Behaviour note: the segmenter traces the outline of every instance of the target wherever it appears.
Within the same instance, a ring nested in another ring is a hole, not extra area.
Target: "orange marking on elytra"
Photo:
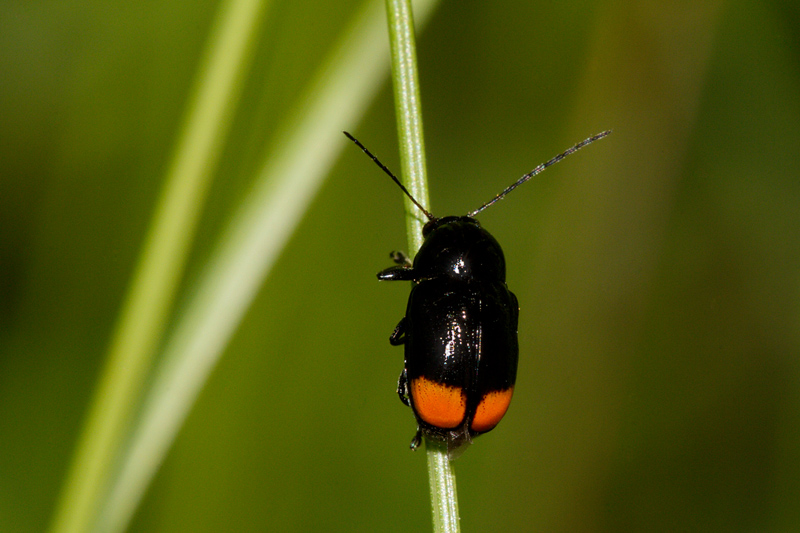
[[[490,392],[484,395],[478,406],[472,421],[471,428],[473,431],[484,432],[489,430],[496,426],[506,413],[513,395],[513,386],[508,389],[504,390]]]
[[[417,414],[427,423],[439,428],[452,428],[457,426],[463,421],[466,410],[466,398],[463,388],[442,384],[422,377],[411,380],[411,393]]]

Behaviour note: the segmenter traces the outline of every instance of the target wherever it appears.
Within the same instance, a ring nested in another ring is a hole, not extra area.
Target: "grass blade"
[[[230,125],[241,88],[242,73],[246,70],[257,26],[267,2],[260,0],[229,0],[221,5],[200,70],[173,158],[152,223],[109,349],[108,360],[92,403],[56,512],[52,528],[54,532],[87,531],[93,523],[119,451],[123,445],[135,406],[139,403],[143,385],[152,367],[156,348],[163,334],[186,261],[208,187]]]

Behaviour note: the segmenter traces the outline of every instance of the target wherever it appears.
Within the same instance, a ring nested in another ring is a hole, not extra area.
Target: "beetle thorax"
[[[497,242],[475,219],[468,217],[446,217],[432,222],[426,227],[426,238],[414,261],[414,267],[420,278],[425,279],[446,277],[456,281],[470,282],[475,281],[505,281],[505,262],[502,250]]]

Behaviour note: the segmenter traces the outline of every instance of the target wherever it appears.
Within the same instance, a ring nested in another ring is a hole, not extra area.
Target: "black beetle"
[[[392,345],[405,344],[405,363],[399,379],[397,391],[403,403],[412,408],[418,423],[418,430],[411,444],[413,450],[419,445],[422,436],[446,442],[451,453],[470,442],[473,437],[492,430],[505,415],[513,394],[517,371],[518,355],[517,331],[519,308],[517,298],[507,287],[505,280],[505,259],[500,245],[474,217],[518,186],[582,147],[609,134],[606,130],[579,143],[528,173],[484,205],[464,216],[435,217],[414,199],[397,177],[352,135],[344,133],[387,173],[428,219],[423,229],[424,241],[412,263],[402,254],[395,252],[391,255],[398,265],[379,272],[377,279],[414,281],[405,315],[389,338]]]

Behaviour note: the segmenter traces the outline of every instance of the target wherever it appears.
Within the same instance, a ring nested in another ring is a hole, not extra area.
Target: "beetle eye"
[[[427,237],[438,225],[439,219],[433,219],[429,220],[423,227],[422,233],[423,237]]]

